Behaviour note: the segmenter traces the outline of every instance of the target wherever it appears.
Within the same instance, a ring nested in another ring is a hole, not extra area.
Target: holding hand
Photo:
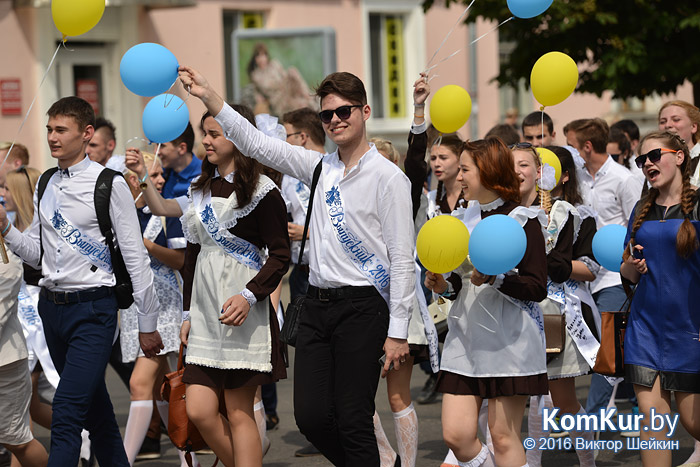
[[[402,339],[387,337],[387,338],[383,347],[386,357],[386,358],[381,375],[384,378],[393,362],[393,370],[399,370],[401,365],[405,363],[410,351],[407,339]]]
[[[448,286],[447,282],[441,274],[438,274],[427,271],[426,273],[425,284],[426,288],[433,291],[434,293],[441,294],[447,290]]]
[[[224,304],[222,309],[222,313],[219,319],[223,324],[237,326],[242,325],[246,319],[250,310],[250,306],[248,302],[240,293],[229,298]]]
[[[485,275],[479,272],[478,270],[474,269],[471,276],[471,281],[475,286],[479,286],[487,282],[493,285],[494,279],[495,281],[495,276],[489,275]]]
[[[180,337],[181,341],[184,346],[187,346],[188,342],[188,338],[191,327],[191,322],[188,320],[184,320],[182,323],[180,333]]]
[[[288,234],[291,241],[302,241],[304,226],[291,223],[288,222]],[[307,236],[308,239],[308,233]]]
[[[137,148],[132,147],[126,149],[125,157],[125,161],[126,167],[138,175],[139,179],[143,179],[147,175],[147,171],[145,163],[141,151]]]
[[[415,81],[413,87],[414,87],[413,96],[414,106],[423,106],[428,97],[430,93],[430,87],[428,83],[428,77],[426,73],[420,73],[420,78]]]
[[[139,337],[140,345],[144,353],[147,358],[151,358],[157,356],[164,347],[160,336],[157,330],[152,332],[148,333],[139,332]]]

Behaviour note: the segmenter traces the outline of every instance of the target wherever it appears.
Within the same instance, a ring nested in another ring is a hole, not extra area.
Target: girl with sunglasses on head
[[[572,157],[565,173],[563,167],[560,178],[556,185],[554,170],[551,166],[543,164],[535,148],[528,143],[520,143],[512,147],[516,171],[520,180],[521,205],[530,209],[527,215],[540,220],[546,238],[548,289],[548,297],[540,303],[544,315],[563,315],[567,325],[562,352],[548,355],[547,369],[551,398],[547,395],[541,400],[548,408],[556,407],[560,409],[560,415],[585,413],[576,396],[575,377],[589,373],[599,346],[591,314],[587,323],[581,305],[586,295],[589,303],[594,303],[590,294],[575,293],[579,286],[575,279],[589,280],[595,277],[584,261],[574,261],[574,245],[581,231],[581,213],[565,198],[552,201],[549,190],[560,196],[564,193],[564,186],[570,181],[570,173],[575,171]],[[528,421],[529,435],[537,440],[547,435],[542,430],[542,416],[539,398],[531,397]],[[581,466],[590,467],[595,465],[593,450],[576,450]],[[540,467],[542,450],[532,449],[527,452],[528,466]],[[571,439],[581,438],[592,442],[594,433],[571,430]],[[573,190],[567,189],[568,199],[580,203],[581,199],[576,188],[570,185]]]
[[[477,418],[483,400],[488,398],[488,424],[492,436],[496,464],[504,466],[526,466],[526,458],[520,438],[520,429],[527,397],[547,394],[548,390],[541,313],[537,304],[547,296],[547,269],[544,238],[538,220],[529,218],[520,205],[519,179],[515,171],[512,153],[498,137],[465,143],[461,156],[459,180],[463,188],[465,199],[478,201],[481,219],[496,214],[510,215],[523,226],[527,239],[526,252],[515,270],[496,276],[485,275],[473,268],[467,259],[446,281],[440,274],[426,273],[426,286],[435,292],[455,299],[448,320],[448,329],[438,379],[438,390],[444,393],[442,413],[443,437],[456,456],[460,466],[494,465],[490,450],[477,439]]]
[[[643,418],[640,433],[641,441],[660,434],[649,430],[650,410],[663,414],[671,414],[671,391],[675,394],[677,408],[682,424],[695,439],[700,439],[700,420],[697,416],[700,403],[700,315],[697,311],[700,300],[700,253],[698,249],[698,230],[700,226],[700,210],[697,191],[690,183],[690,154],[687,146],[678,134],[667,132],[652,132],[642,139],[637,164],[641,166],[651,187],[647,195],[638,202],[629,221],[622,264],[620,272],[624,278],[637,285],[632,302],[625,335],[624,350],[625,380],[633,384]],[[643,450],[641,454],[643,466],[670,466],[672,459],[670,450]]]

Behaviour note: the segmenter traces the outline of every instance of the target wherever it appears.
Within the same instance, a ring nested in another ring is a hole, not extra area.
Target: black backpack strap
[[[114,244],[114,237],[110,215],[110,200],[113,182],[115,176],[123,176],[121,172],[106,168],[98,175],[95,186],[94,193],[94,203],[97,216],[98,225],[102,234],[105,238],[111,256],[113,271],[115,276],[117,289],[125,285],[129,290],[133,290],[130,276],[126,268],[120,249],[116,248]],[[125,309],[129,306],[120,302],[120,308]]]
[[[322,167],[322,160],[320,160],[315,168],[313,175],[312,182],[310,189],[310,195],[308,208],[306,216],[305,223],[300,249],[298,260],[297,264],[301,264],[309,226],[310,222],[313,203],[314,194],[319,180]]]
[[[54,174],[58,171],[58,167],[52,167],[44,172],[41,176],[37,184],[37,216],[41,212],[39,211],[41,200],[45,191],[49,181]],[[40,252],[39,267],[40,271],[43,257],[43,252],[42,231],[41,222],[39,222],[39,234]]]

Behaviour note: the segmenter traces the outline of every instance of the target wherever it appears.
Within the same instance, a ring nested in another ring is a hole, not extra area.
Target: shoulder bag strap
[[[319,180],[322,167],[322,160],[320,160],[317,165],[314,171],[313,176],[312,183],[310,189],[310,195],[308,208],[306,216],[304,229],[299,254],[298,260],[297,264],[301,264],[305,245],[308,233],[308,229],[310,222],[314,196],[316,189]]]
[[[58,171],[58,167],[52,167],[44,172],[41,176],[38,182],[37,187],[37,215],[41,216],[39,209],[41,200],[49,181],[54,174]],[[39,222],[39,237],[40,249],[39,270],[41,270],[41,266],[43,257],[43,252],[42,231],[41,222]]]

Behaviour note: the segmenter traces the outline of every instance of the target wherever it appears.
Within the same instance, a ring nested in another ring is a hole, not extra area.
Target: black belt
[[[309,265],[307,264],[298,264],[295,266],[298,271],[309,274],[310,270]]]
[[[322,301],[326,301],[339,300],[353,298],[362,298],[374,296],[379,294],[377,290],[374,286],[346,286],[338,288],[321,289],[310,285],[307,292],[307,297],[314,299],[318,299]]]
[[[82,291],[68,292],[64,292],[60,291],[56,292],[50,290],[45,287],[41,287],[41,296],[47,300],[59,305],[93,301],[110,296],[113,292],[111,287],[103,286],[103,287],[87,289]]]

